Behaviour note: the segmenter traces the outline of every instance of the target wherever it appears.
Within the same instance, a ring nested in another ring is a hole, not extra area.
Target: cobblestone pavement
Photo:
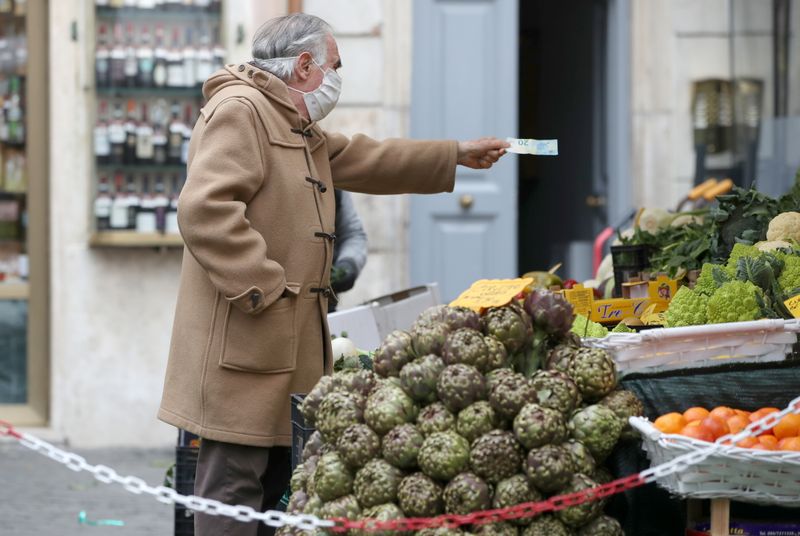
[[[149,495],[133,495],[117,484],[103,484],[85,472],[74,472],[63,465],[11,441],[0,443],[0,535],[7,536],[83,536],[87,535],[100,536],[169,536],[174,534],[173,522],[174,506],[162,504]],[[107,449],[76,449],[76,453],[85,457],[88,463],[108,465],[123,476],[138,476],[151,485],[162,484],[167,470],[175,461],[174,449],[152,449],[111,448]],[[80,511],[85,511],[87,520],[112,519],[124,521],[125,527],[105,526],[90,526],[77,522]]]

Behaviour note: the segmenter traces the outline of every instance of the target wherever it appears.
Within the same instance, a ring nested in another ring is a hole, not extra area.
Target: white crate
[[[720,451],[709,456],[702,462],[688,466],[682,471],[657,479],[658,484],[673,493],[683,497],[707,499],[724,498],[746,502],[787,506],[800,506],[800,452],[788,451],[765,451],[720,445]],[[646,452],[652,466],[666,463],[681,455],[706,449],[710,443],[675,434],[663,434],[646,419],[639,417],[630,417],[630,424],[639,431],[643,439],[642,447]]]
[[[345,331],[358,348],[371,351],[379,347],[385,337],[394,330],[408,330],[421,312],[430,307],[439,304],[438,284],[432,284],[411,288],[380,297],[355,307],[331,313],[327,315],[329,328],[332,335],[338,335]]]
[[[780,361],[792,352],[793,345],[797,343],[800,330],[800,320],[765,320],[673,328],[658,328],[637,333],[613,333],[602,339],[587,339],[587,344],[608,350],[612,355],[621,373],[692,368],[725,362],[757,362]]]

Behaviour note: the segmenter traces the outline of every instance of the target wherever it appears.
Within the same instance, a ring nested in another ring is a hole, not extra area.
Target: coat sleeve
[[[263,236],[251,227],[246,215],[247,205],[264,181],[264,168],[257,137],[242,132],[256,132],[253,115],[249,105],[237,99],[228,99],[219,104],[206,121],[203,129],[197,132],[200,139],[194,140],[186,182],[179,198],[178,219],[181,234],[188,250],[207,272],[213,284],[225,298],[246,313],[256,314],[278,299],[286,288],[285,274],[282,266],[268,257],[267,245]]]
[[[336,237],[334,244],[334,264],[341,259],[351,259],[355,265],[358,275],[366,264],[368,247],[367,236],[362,223],[349,192],[341,190],[336,192],[340,201],[336,207],[335,229]]]
[[[414,193],[427,194],[453,191],[457,156],[457,141],[389,139],[380,142],[359,134],[350,139],[340,134],[326,133],[328,151],[334,185],[345,190],[373,194],[391,194]]]

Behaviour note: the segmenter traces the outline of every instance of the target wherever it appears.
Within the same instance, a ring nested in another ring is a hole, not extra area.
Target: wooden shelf
[[[29,296],[29,284],[25,282],[14,282],[12,283],[0,283],[0,300],[27,300]]]
[[[97,232],[92,234],[89,242],[91,247],[134,248],[176,248],[183,247],[183,242],[180,235],[172,234],[150,233],[140,233],[133,231],[110,231],[106,232]]]

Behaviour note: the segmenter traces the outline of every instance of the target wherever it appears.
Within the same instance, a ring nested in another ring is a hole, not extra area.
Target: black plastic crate
[[[301,463],[303,450],[309,438],[316,429],[312,427],[307,427],[299,407],[306,394],[291,394],[291,413],[292,435],[292,449],[291,464],[293,472],[297,465]]]
[[[177,492],[183,495],[194,495],[195,476],[199,450],[199,438],[195,435],[180,429],[176,449],[176,461],[174,473],[174,487]],[[174,512],[174,536],[194,536],[194,512],[182,505],[176,504]]]
[[[640,273],[647,270],[650,266],[649,258],[652,251],[652,247],[648,245],[617,245],[610,248],[611,252],[614,276],[615,280],[614,297],[622,297],[622,284],[627,281],[632,276],[639,276]]]

